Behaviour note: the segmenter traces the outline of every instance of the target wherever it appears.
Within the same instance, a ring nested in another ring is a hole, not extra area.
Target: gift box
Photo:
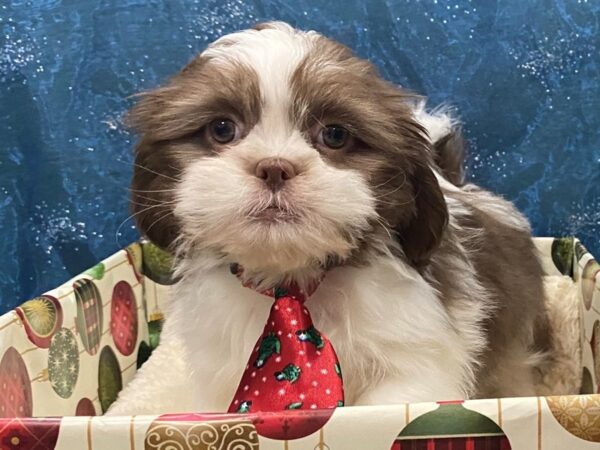
[[[163,312],[169,301],[169,287],[172,283],[170,256],[148,242],[134,243],[61,286],[26,302],[0,318],[0,449],[57,450],[86,449],[131,449],[216,450],[271,449],[468,450],[491,449],[564,450],[600,448],[600,395],[596,394],[600,379],[600,266],[576,238],[537,238],[536,244],[547,275],[565,275],[571,277],[577,290],[580,315],[581,356],[583,369],[581,395],[528,398],[509,398],[365,407],[344,407],[333,410],[289,411],[278,413],[237,414],[215,414],[194,412],[156,416],[101,417],[159,343]]]

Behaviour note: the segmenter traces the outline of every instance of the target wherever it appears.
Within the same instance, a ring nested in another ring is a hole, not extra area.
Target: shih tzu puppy
[[[508,202],[463,180],[460,142],[456,122],[443,111],[427,113],[421,99],[379,77],[372,64],[355,56],[349,49],[317,33],[297,30],[279,21],[219,38],[161,88],[143,94],[130,114],[131,123],[140,134],[133,183],[133,207],[140,230],[155,243],[176,255],[176,282],[158,348],[119,397],[109,414],[134,414],[188,411],[226,411],[274,300],[244,286],[250,282],[264,289],[292,283],[301,287],[319,278],[321,284],[306,302],[316,328],[331,340],[344,373],[345,404],[364,405],[473,398],[533,395],[549,348],[541,269],[526,219]],[[231,264],[243,266],[243,280],[230,273]]]

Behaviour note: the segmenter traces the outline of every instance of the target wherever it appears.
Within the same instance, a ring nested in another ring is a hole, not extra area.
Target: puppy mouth
[[[260,210],[252,212],[250,215],[251,218],[256,221],[269,223],[282,222],[292,222],[297,221],[298,215],[293,211],[288,208],[283,207],[275,204],[272,204]]]

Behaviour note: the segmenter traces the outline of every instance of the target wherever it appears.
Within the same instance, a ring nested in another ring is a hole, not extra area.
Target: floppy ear
[[[431,168],[424,163],[418,163],[412,175],[412,181],[414,192],[414,199],[415,211],[409,222],[395,230],[407,258],[411,264],[418,268],[426,266],[432,254],[439,246],[448,223],[448,209],[442,192],[434,173]]]
[[[157,144],[152,144],[142,138],[136,147],[135,163],[131,185],[131,199],[130,208],[139,232],[164,250],[169,250],[174,241],[180,233],[179,226],[173,214],[173,194],[175,187],[175,174],[170,172],[165,174],[165,168],[170,168],[172,163]]]

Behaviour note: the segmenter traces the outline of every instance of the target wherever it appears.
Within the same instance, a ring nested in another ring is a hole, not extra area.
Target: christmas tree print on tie
[[[275,372],[275,376],[278,381],[288,381],[292,383],[296,382],[300,376],[302,370],[297,366],[290,363],[279,372]]]
[[[312,325],[305,330],[300,330],[296,332],[296,334],[301,342],[309,342],[314,345],[318,349],[323,348],[324,342],[319,332]]]
[[[263,366],[270,357],[274,354],[280,354],[281,350],[281,343],[278,337],[274,333],[270,333],[262,339],[258,352],[258,356],[254,363],[254,367],[259,368]]]
[[[236,412],[239,413],[249,413],[252,405],[252,401],[242,401],[240,404],[240,405]]]

